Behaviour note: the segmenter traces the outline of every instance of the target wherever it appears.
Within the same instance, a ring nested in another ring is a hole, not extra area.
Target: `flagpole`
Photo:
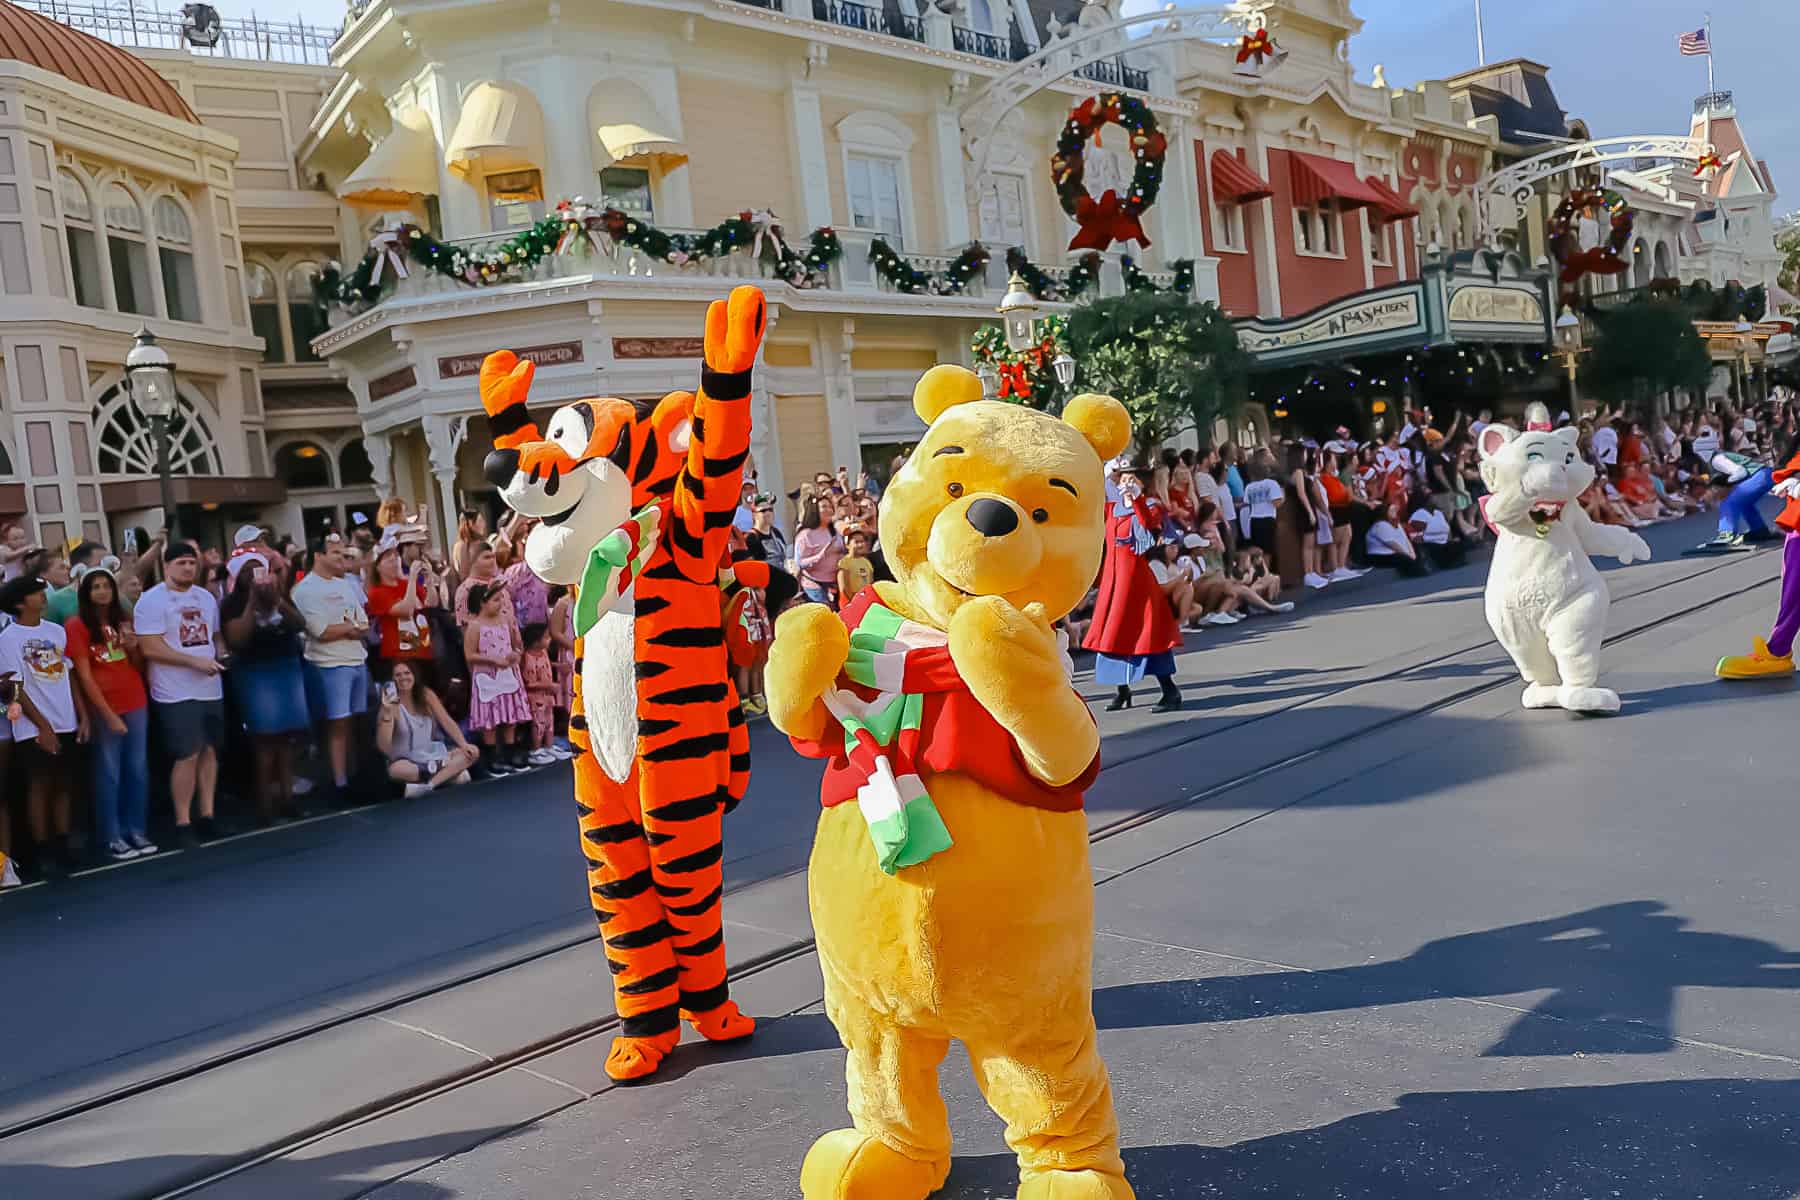
[[[1474,0],[1475,22],[1477,39],[1478,65],[1486,66],[1485,45],[1481,0]]]
[[[1713,45],[1711,30],[1711,17],[1709,12],[1706,16],[1705,26],[1707,38],[1708,92],[1709,96],[1715,92]],[[1708,109],[1710,113],[1710,100],[1709,99]]]

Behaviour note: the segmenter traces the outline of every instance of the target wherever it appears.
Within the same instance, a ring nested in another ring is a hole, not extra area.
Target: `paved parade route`
[[[1786,770],[1794,685],[1717,685],[1711,664],[1763,629],[1774,601],[1777,555],[1676,558],[1700,528],[1653,530],[1659,561],[1608,574],[1615,595],[1605,680],[1626,696],[1623,715],[1600,721],[1517,709],[1517,686],[1481,621],[1482,566],[1406,584],[1371,579],[1282,619],[1192,636],[1181,669],[1190,708],[1174,717],[1103,713],[1106,769],[1089,799],[1098,910],[1095,1001],[1135,1186],[1142,1197],[1790,1197],[1800,1190],[1800,899],[1791,868],[1800,822]],[[566,780],[550,772],[426,805],[389,807],[34,892],[0,904],[0,955],[37,965],[0,1063],[0,1194],[48,1198],[117,1196],[471,1198],[795,1195],[799,1160],[814,1136],[843,1122],[842,1053],[819,1008],[803,885],[817,775],[762,728],[751,796],[728,823],[728,937],[740,1000],[765,1023],[746,1047],[682,1049],[667,1077],[644,1089],[610,1089],[599,1067],[611,1034],[607,985],[579,885]],[[942,1072],[959,1141],[948,1197],[1011,1196],[1012,1160],[956,1053]],[[76,1037],[24,1036],[56,1025]]]

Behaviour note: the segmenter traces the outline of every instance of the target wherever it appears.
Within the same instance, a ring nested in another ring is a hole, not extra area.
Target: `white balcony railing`
[[[14,0],[22,6],[118,46],[149,49],[184,50],[196,55],[313,65],[329,65],[329,53],[336,31],[299,20],[266,20],[255,14],[226,17],[220,11],[231,7],[219,4],[212,6],[216,24],[185,15],[179,2],[169,10],[160,9],[155,0],[107,3],[102,0]]]
[[[679,265],[655,259],[639,250],[601,238],[601,249],[546,256],[502,284],[490,284],[481,290],[502,294],[509,288],[528,287],[557,280],[586,278],[656,280],[708,279],[755,280],[774,276],[769,257],[758,260],[746,251]],[[841,229],[837,234],[844,252],[814,287],[814,291],[861,295],[898,295],[903,293],[877,273],[870,259],[870,244],[879,234]],[[992,306],[1006,292],[1009,276],[1004,248],[991,249],[989,263],[956,293],[924,291],[909,293],[923,300],[978,300]],[[382,301],[473,295],[475,287],[409,262],[407,277],[392,282]],[[895,247],[915,268],[941,279],[958,257],[958,253],[930,253]],[[451,240],[447,243],[476,254],[492,252],[516,234],[504,231]],[[1104,255],[1097,294],[1118,295],[1124,290],[1118,254]],[[1160,288],[1172,287],[1176,274],[1170,269],[1144,269],[1143,273]],[[1067,284],[1070,264],[1040,264],[1045,275],[1059,285]],[[1215,278],[1197,278],[1194,294],[1204,297],[1216,294]],[[348,310],[334,306],[330,323],[335,326],[350,317]],[[662,227],[666,234],[696,236],[703,230]]]

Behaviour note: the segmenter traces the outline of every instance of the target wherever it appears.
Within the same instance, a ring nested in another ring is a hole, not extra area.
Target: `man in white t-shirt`
[[[1429,573],[1429,567],[1419,559],[1412,541],[1407,532],[1397,522],[1398,508],[1390,507],[1381,518],[1372,524],[1365,536],[1365,557],[1369,565],[1395,568],[1408,575],[1423,575]]]
[[[342,540],[330,535],[315,545],[311,571],[292,591],[291,599],[306,623],[305,649],[307,688],[314,719],[323,724],[326,747],[340,806],[347,800],[351,736],[354,719],[367,712],[369,685],[366,638],[370,627],[364,594],[356,580],[346,573],[345,549]]]
[[[1619,434],[1612,421],[1606,421],[1598,425],[1592,433],[1590,444],[1596,461],[1602,466],[1611,467],[1617,464],[1619,445]]]
[[[1262,548],[1272,561],[1275,553],[1275,521],[1278,505],[1283,501],[1284,493],[1281,483],[1276,479],[1261,477],[1247,483],[1241,512],[1245,537]]]
[[[199,554],[194,544],[179,540],[166,547],[163,556],[165,581],[143,593],[132,613],[147,671],[148,690],[163,748],[172,765],[170,783],[178,841],[188,847],[214,835],[214,801],[218,770],[218,751],[224,739],[223,688],[223,651],[218,603],[205,588],[197,585]]]
[[[66,654],[66,635],[63,627],[43,618],[48,605],[48,584],[36,576],[21,576],[0,586],[0,610],[12,619],[0,635],[0,679],[11,675],[17,682],[15,703],[19,713],[9,721],[30,813],[49,815],[57,845],[35,845],[35,867],[72,869],[75,864],[68,844],[73,796],[73,766],[82,757],[78,743],[87,741],[88,725],[86,706],[71,684],[74,669]]]

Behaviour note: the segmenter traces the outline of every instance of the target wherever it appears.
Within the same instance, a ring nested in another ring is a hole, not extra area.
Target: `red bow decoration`
[[[1560,273],[1560,281],[1568,285],[1579,281],[1586,274],[1614,275],[1624,272],[1629,265],[1607,246],[1597,246],[1570,254]]]
[[[1242,64],[1254,58],[1259,67],[1265,58],[1274,52],[1274,43],[1267,27],[1261,27],[1252,34],[1247,34],[1243,37],[1236,59],[1237,63]]]
[[[1022,363],[1012,362],[999,364],[1000,386],[997,395],[1002,398],[1013,397],[1023,400],[1028,400],[1032,394],[1031,382]]]
[[[1720,157],[1715,153],[1708,151],[1699,158],[1693,173],[1696,179],[1709,170],[1718,168],[1723,165]]]
[[[1145,248],[1151,244],[1141,226],[1137,214],[1120,201],[1115,191],[1109,189],[1097,201],[1085,194],[1077,200],[1075,218],[1080,228],[1067,249],[1105,250],[1114,242],[1136,241]]]

